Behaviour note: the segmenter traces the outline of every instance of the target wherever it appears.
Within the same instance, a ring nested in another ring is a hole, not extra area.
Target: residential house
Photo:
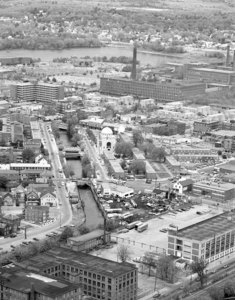
[[[25,206],[25,200],[26,190],[22,185],[21,183],[20,185],[16,187],[11,189],[11,193],[16,199],[16,204],[20,206]]]
[[[193,180],[189,179],[184,179],[186,180],[177,181],[179,182],[174,183],[173,188],[179,195],[181,195],[185,192],[187,191],[191,191],[192,189],[193,184]]]
[[[40,204],[40,193],[38,191],[31,187],[29,187],[28,189],[27,187],[26,200],[26,206],[39,206]]]
[[[8,192],[6,193],[4,193],[1,198],[1,202],[2,206],[16,206],[16,199],[12,193]]]
[[[42,192],[40,196],[40,205],[43,206],[55,207],[58,205],[58,201],[57,198],[53,192],[49,191],[45,190],[47,191]]]

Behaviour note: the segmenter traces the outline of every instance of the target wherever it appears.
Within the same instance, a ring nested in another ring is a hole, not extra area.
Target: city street
[[[33,226],[26,229],[26,235],[28,240],[29,240],[35,237],[39,239],[44,238],[47,234],[51,232],[59,229],[64,226],[69,225],[72,221],[72,214],[71,207],[69,203],[69,200],[67,196],[67,192],[65,186],[62,186],[61,183],[62,180],[60,176],[59,169],[63,169],[62,168],[60,161],[58,149],[55,141],[53,135],[49,133],[46,127],[49,124],[41,123],[40,122],[40,126],[42,130],[44,138],[46,139],[47,151],[48,149],[50,160],[51,158],[52,169],[54,180],[53,180],[56,188],[56,192],[58,200],[58,212],[59,218],[54,222],[48,225],[42,226]],[[1,240],[0,245],[3,251],[11,250],[11,245],[16,246],[20,244],[25,238],[25,234],[23,232],[14,238],[8,238]]]

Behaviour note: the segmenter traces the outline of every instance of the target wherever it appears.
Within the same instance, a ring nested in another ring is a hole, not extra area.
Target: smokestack
[[[235,72],[235,51],[234,49],[233,56],[233,69]]]
[[[229,66],[230,58],[230,46],[228,43],[227,48],[226,61],[226,66],[228,67]]]
[[[137,49],[135,45],[134,44],[133,53],[133,58],[132,67],[131,76],[132,80],[136,80],[136,69],[137,53]]]

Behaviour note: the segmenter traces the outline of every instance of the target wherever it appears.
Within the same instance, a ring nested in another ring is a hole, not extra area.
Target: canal
[[[86,186],[86,187],[77,189],[79,194],[80,194],[80,197],[84,204],[84,212],[86,217],[85,226],[92,230],[96,228],[101,224],[103,224],[104,221],[101,213],[97,206],[94,198],[92,192],[88,186]],[[67,160],[67,163],[70,168],[74,171],[75,175],[78,179],[82,177],[82,170],[81,161],[79,160]],[[60,131],[60,140],[64,148],[69,147],[71,147],[71,143],[69,140],[65,131]]]

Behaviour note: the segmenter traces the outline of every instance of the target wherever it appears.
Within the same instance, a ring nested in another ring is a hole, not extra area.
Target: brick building
[[[77,252],[64,248],[58,248],[49,251],[43,254],[41,254],[22,262],[22,267],[29,268],[33,267],[35,271],[51,276],[58,279],[62,279],[74,283],[81,284],[83,293],[84,294],[93,298],[93,299],[112,300],[137,300],[138,271],[137,268],[134,264],[126,263],[120,263],[106,259],[81,252]]]
[[[47,206],[27,206],[25,209],[25,220],[33,222],[38,223],[42,222],[43,223],[47,221],[49,217],[49,207]]]
[[[176,83],[153,83],[142,81],[133,81],[128,79],[118,78],[100,78],[100,89],[101,93],[119,95],[134,95],[139,97],[156,99],[156,100],[168,102],[173,101],[181,101],[186,99],[192,96],[205,93],[206,84],[198,82],[200,83],[183,82],[175,84]]]

